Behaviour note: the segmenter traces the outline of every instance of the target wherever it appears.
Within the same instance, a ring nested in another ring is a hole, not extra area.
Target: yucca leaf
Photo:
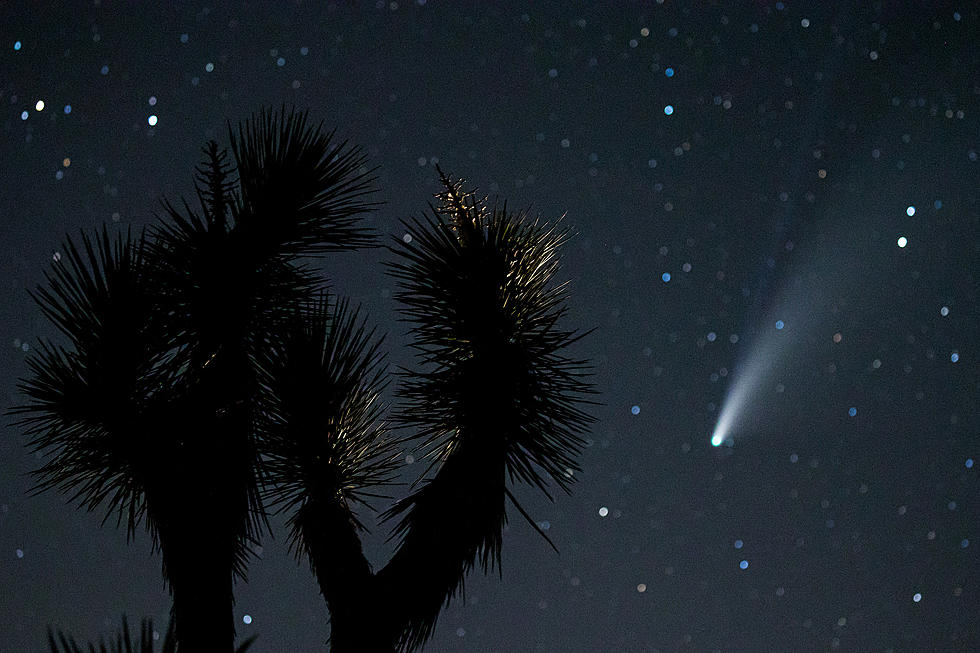
[[[197,173],[195,186],[202,209],[205,213],[209,223],[213,223],[222,228],[227,228],[227,215],[237,187],[237,179],[233,178],[234,169],[228,161],[227,150],[221,149],[215,141],[211,140],[203,149],[207,160],[196,168]]]

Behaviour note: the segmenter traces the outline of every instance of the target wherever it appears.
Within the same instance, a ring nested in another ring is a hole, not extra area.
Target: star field
[[[265,106],[295,105],[364,150],[377,170],[380,206],[366,220],[387,238],[411,239],[398,220],[422,214],[440,186],[435,164],[491,196],[575,228],[558,277],[571,283],[566,328],[598,329],[575,345],[574,355],[592,359],[600,402],[572,494],[550,503],[524,486],[514,492],[561,553],[555,554],[515,511],[504,538],[503,577],[469,575],[465,598],[444,609],[427,651],[966,651],[979,649],[980,438],[977,273],[980,268],[980,9],[970,3],[754,2],[485,3],[413,2],[171,3],[148,4],[11,2],[0,8],[0,107],[3,234],[0,359],[6,406],[20,402],[15,386],[40,338],[63,342],[27,295],[60,260],[64,237],[103,225],[138,230],[160,213],[160,198],[190,197],[201,146]],[[28,472],[40,464],[17,429],[5,425],[0,443],[0,587],[0,651],[44,651],[48,624],[93,641],[117,628],[121,613],[166,625],[170,601],[145,532],[129,545],[114,521],[77,511],[52,492],[30,497]],[[312,576],[289,555],[280,518],[236,589],[238,635],[260,634],[251,651],[325,650],[329,616]],[[396,319],[395,282],[383,273],[384,250],[334,255],[318,263],[336,291],[349,296],[384,333],[390,366],[411,365],[407,327]],[[392,552],[381,525],[365,539],[366,555],[378,569]],[[426,467],[404,451],[406,482]]]

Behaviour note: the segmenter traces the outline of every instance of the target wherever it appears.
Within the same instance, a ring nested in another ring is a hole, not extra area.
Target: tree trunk
[[[233,610],[233,595],[231,571],[232,562],[228,545],[221,546],[222,537],[212,529],[195,530],[199,537],[178,537],[169,541],[164,551],[164,562],[169,576],[173,601],[172,616],[181,653],[209,653],[233,651],[235,634]]]
[[[349,508],[335,497],[308,501],[298,510],[296,517],[297,524],[301,529],[313,571],[329,609],[331,630],[330,641],[330,653],[396,653],[396,634],[393,630],[391,602],[379,585],[362,551],[361,543]]]
[[[248,436],[247,405],[230,403],[225,388],[217,384],[221,379],[218,359],[207,382],[194,389],[184,402],[173,405],[173,417],[165,416],[160,427],[171,429],[176,439],[176,447],[160,457],[153,472],[153,487],[147,494],[147,503],[158,531],[165,576],[169,583],[173,599],[172,612],[180,653],[232,653],[235,636],[233,578],[237,553],[243,550],[242,540],[246,533],[248,521],[248,492],[251,458]]]
[[[360,595],[350,602],[350,608],[331,610],[331,618],[330,653],[397,653],[396,642],[391,635],[390,611],[386,609],[382,601],[372,602],[370,596]]]
[[[399,527],[406,523],[410,525],[391,560],[375,577],[378,594],[386,597],[385,604],[373,610],[383,612],[386,626],[411,650],[420,650],[431,634],[445,603],[462,590],[464,576],[476,563],[487,568],[497,565],[502,527],[506,521],[504,506],[505,492],[504,464],[499,454],[471,439],[462,443],[443,464],[436,476],[410,497],[401,502],[405,513]]]

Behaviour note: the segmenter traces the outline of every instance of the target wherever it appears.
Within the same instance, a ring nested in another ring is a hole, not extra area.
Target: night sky
[[[216,3],[6,2],[0,6],[0,203],[3,408],[22,401],[14,386],[39,338],[64,342],[27,295],[54,263],[66,233],[152,224],[162,198],[190,197],[202,145],[263,107],[297,106],[363,149],[378,170],[380,208],[365,219],[388,240],[405,235],[400,219],[421,215],[440,188],[435,164],[492,197],[575,228],[558,277],[571,282],[566,328],[598,328],[570,352],[593,360],[600,405],[572,494],[550,502],[530,486],[516,493],[561,552],[557,555],[514,510],[504,539],[503,578],[470,575],[465,598],[444,610],[427,651],[980,651],[980,437],[977,276],[980,265],[980,10],[975,3],[824,2],[493,2]],[[117,629],[121,613],[166,625],[170,601],[145,532],[127,547],[125,531],[65,504],[64,495],[28,496],[36,459],[8,418],[0,442],[0,651],[41,651],[48,623],[88,640]],[[310,573],[289,555],[281,518],[235,593],[239,635],[260,634],[255,653],[324,650],[329,614]],[[414,365],[380,250],[332,255],[319,263],[336,290],[358,302],[384,333],[389,365]],[[392,551],[381,526],[365,542],[376,569]],[[405,461],[405,480],[414,480],[424,465]]]

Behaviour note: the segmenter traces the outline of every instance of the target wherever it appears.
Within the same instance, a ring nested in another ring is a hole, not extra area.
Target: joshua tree
[[[32,376],[19,387],[32,401],[11,410],[49,460],[38,470],[36,490],[58,489],[89,510],[104,509],[132,534],[143,523],[162,552],[164,575],[173,596],[172,619],[181,653],[233,649],[233,581],[245,576],[250,546],[268,526],[266,508],[288,511],[291,544],[298,557],[309,561],[331,614],[332,651],[417,651],[430,635],[439,613],[478,561],[485,571],[499,564],[506,499],[534,526],[508,487],[518,480],[546,490],[548,478],[567,492],[575,471],[581,433],[593,419],[577,407],[592,392],[585,361],[568,359],[560,351],[581,336],[558,328],[567,289],[551,284],[567,232],[545,227],[522,213],[489,206],[439,170],[445,190],[429,216],[403,222],[413,239],[393,240],[390,272],[401,286],[397,296],[412,327],[421,369],[398,371],[400,407],[386,423],[378,397],[386,380],[379,340],[345,299],[330,299],[321,282],[300,258],[379,245],[371,233],[357,224],[373,182],[360,152],[308,123],[307,115],[283,112],[258,115],[229,134],[235,166],[213,141],[205,148],[206,162],[198,170],[198,209],[164,203],[165,217],[141,235],[82,237],[84,253],[68,238],[64,258],[32,297],[69,340],[70,349],[42,343],[28,363]],[[362,553],[357,505],[367,507],[394,481],[400,451],[415,445],[431,463],[418,488],[387,511],[399,544],[390,561],[375,574]]]

